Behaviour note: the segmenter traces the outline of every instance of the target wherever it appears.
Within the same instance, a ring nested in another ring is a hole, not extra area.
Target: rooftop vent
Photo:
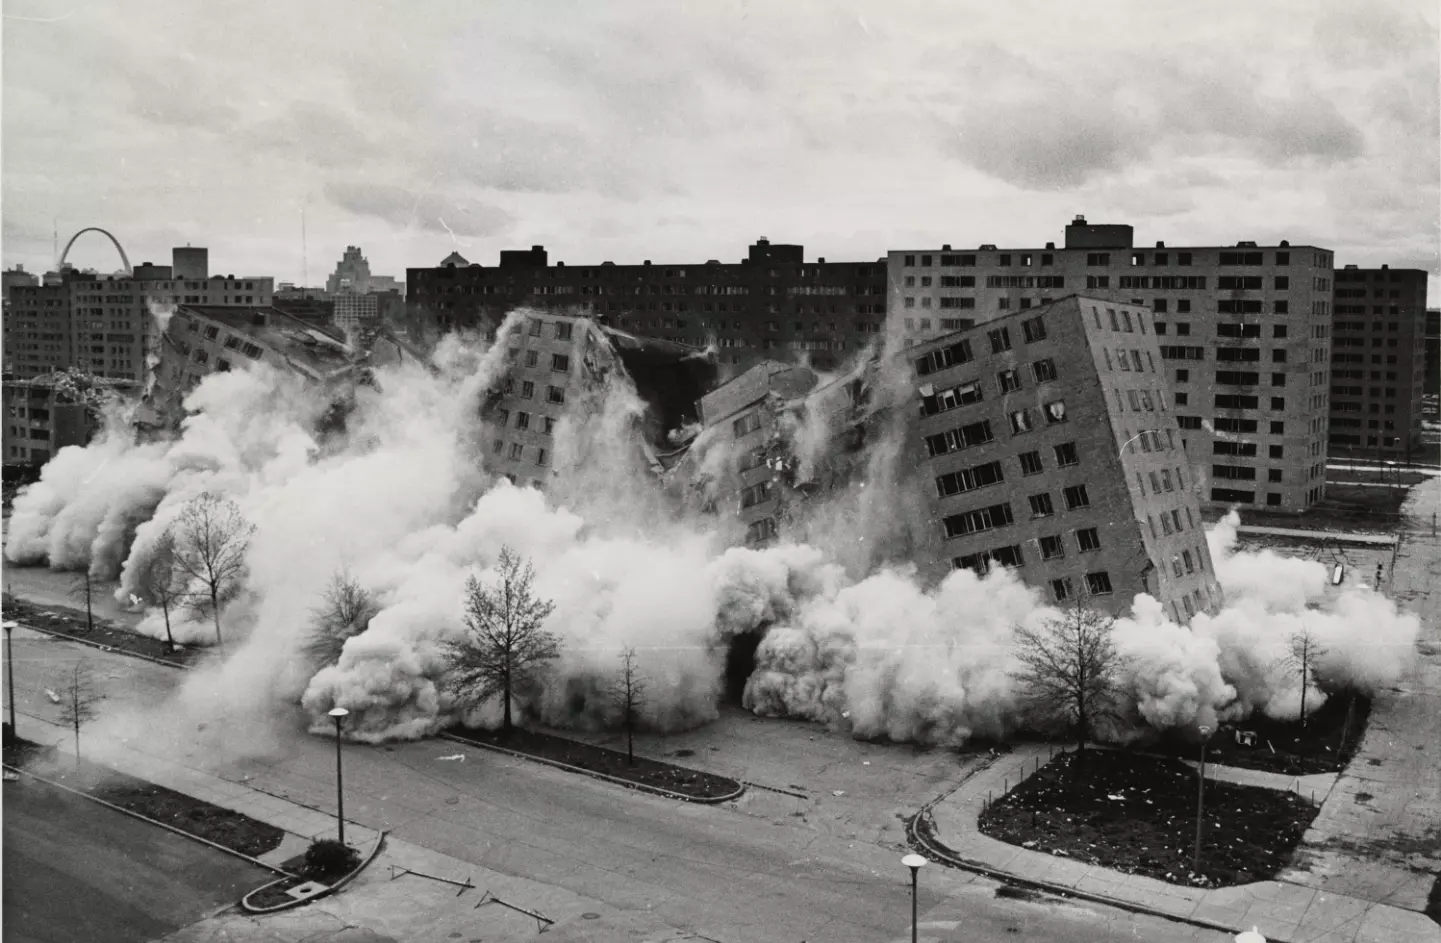
[[[826,261],[824,257],[819,257],[817,261],[822,264]]]
[[[1165,248],[1165,244],[1164,241],[1157,241],[1155,247],[1159,249]]]
[[[1344,266],[1344,270],[1355,270],[1359,267],[1354,264],[1348,264]]]
[[[1289,247],[1290,245],[1289,240],[1283,240],[1279,243],[1281,247]]]
[[[646,266],[651,266],[652,264],[651,260],[647,259],[648,260],[644,260],[643,265]]]
[[[1253,241],[1240,241],[1237,243],[1237,247],[1249,247],[1253,248],[1257,246],[1257,243]]]
[[[996,250],[997,246],[993,244],[984,244],[979,247],[981,251],[982,250]]]
[[[1047,242],[1044,247],[1049,250],[1055,250],[1055,242]]]
[[[1077,214],[1074,218],[1073,225],[1086,225],[1086,218],[1082,215]]]
[[[952,248],[951,244],[943,244],[942,251],[950,251]]]

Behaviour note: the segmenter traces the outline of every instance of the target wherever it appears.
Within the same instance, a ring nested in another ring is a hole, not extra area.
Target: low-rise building
[[[70,370],[22,380],[5,380],[3,393],[5,416],[2,451],[5,465],[42,466],[63,447],[85,445],[100,426],[100,409],[104,400],[113,396],[130,396],[136,392],[135,385],[124,381],[107,380]]]

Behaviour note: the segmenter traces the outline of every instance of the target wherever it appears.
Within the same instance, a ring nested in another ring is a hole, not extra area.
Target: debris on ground
[[[443,756],[436,758],[441,761],[457,761],[464,762],[465,759],[465,755],[461,753],[451,755]]]

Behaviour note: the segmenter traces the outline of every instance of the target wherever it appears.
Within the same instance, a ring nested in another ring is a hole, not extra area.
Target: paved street
[[[731,807],[694,806],[641,794],[523,761],[439,741],[344,748],[348,817],[367,826],[392,829],[396,839],[500,875],[529,881],[659,920],[704,937],[726,941],[873,941],[905,938],[910,904],[897,824],[909,801],[934,794],[939,771],[956,762],[951,756],[852,744],[803,725],[757,723],[774,753],[751,760],[775,778],[780,757],[796,746],[804,781],[807,749],[833,756],[830,782],[775,782],[807,786],[808,801],[757,789]],[[1029,939],[1217,939],[1189,928],[1113,910],[995,896],[996,884],[937,867],[927,872],[921,895],[922,914],[969,912],[976,928],[992,928],[995,939],[1015,939],[1013,927],[1025,927]],[[212,771],[234,782],[328,812],[334,811],[334,756],[328,743],[303,736],[289,737],[267,758],[216,764],[196,741],[163,743],[131,737],[129,745]],[[65,661],[82,655],[146,699],[180,680],[176,670],[68,643],[39,639],[22,630],[16,632],[17,670],[29,663],[59,674]],[[17,672],[22,729],[28,714],[50,715],[50,704]],[[957,926],[937,926],[931,939],[950,939]],[[91,756],[104,749],[98,732],[86,748]],[[817,787],[838,784],[842,797]],[[438,758],[463,752],[465,762]],[[699,732],[686,742],[698,745],[706,736]]]
[[[5,877],[3,923],[6,943],[65,941],[147,942],[232,904],[240,895],[274,878],[266,870],[39,781],[26,777],[4,784],[3,868]]]

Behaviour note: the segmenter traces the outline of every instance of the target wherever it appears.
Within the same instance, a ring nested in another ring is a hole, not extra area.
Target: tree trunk
[[[224,650],[224,646],[221,629],[219,613],[218,598],[218,588],[212,583],[210,591],[212,601],[213,619],[217,640],[217,644],[223,656]]]
[[[87,568],[85,575],[86,594],[87,614],[87,633],[93,632],[93,623],[91,581],[90,573]]]
[[[502,692],[503,702],[503,718],[502,731],[503,737],[508,738],[512,731],[511,686],[511,675],[508,663],[503,674],[503,688]]]
[[[1304,729],[1307,723],[1306,710],[1307,666],[1306,661],[1306,644],[1303,640],[1302,673],[1302,679],[1300,707],[1300,714],[1301,724]]]
[[[168,599],[162,599],[162,608],[164,616],[165,626],[167,639],[166,646],[167,653],[173,653],[175,648],[168,610]]]
[[[81,760],[80,747],[80,731],[78,721],[74,727],[75,749],[75,757],[77,768],[79,765]]]
[[[633,740],[634,721],[632,712],[628,709],[626,726],[627,730],[627,754],[628,764],[634,766]]]

